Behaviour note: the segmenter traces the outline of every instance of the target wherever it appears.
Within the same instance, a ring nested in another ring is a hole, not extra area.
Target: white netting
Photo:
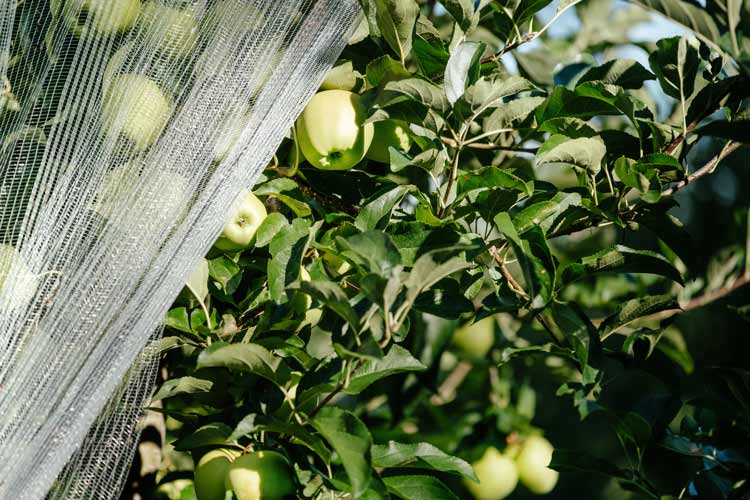
[[[0,113],[3,142],[0,152],[0,481],[0,499],[42,499],[59,476],[52,498],[107,498],[117,494],[125,455],[132,453],[133,409],[141,405],[151,377],[141,352],[188,275],[222,229],[224,217],[242,189],[250,187],[344,45],[359,14],[355,0],[147,0],[1,0],[0,42],[5,42],[0,68],[7,76],[6,94],[17,96],[18,110],[7,104]],[[118,387],[124,407],[109,398]],[[121,382],[134,361],[128,384]]]

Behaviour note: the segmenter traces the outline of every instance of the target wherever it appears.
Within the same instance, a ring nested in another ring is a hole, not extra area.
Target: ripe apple
[[[199,33],[199,25],[195,10],[191,7],[179,8],[170,6],[162,3],[158,0],[149,0],[142,6],[139,22],[145,30],[145,36],[147,40],[158,41],[160,52],[164,55],[171,58],[181,58],[189,56],[196,46]]]
[[[225,479],[232,463],[240,454],[238,451],[229,449],[217,449],[208,452],[200,459],[195,469],[194,478],[194,483],[197,500],[224,500],[226,488]]]
[[[545,494],[550,492],[555,486],[558,480],[559,472],[549,468],[548,466],[551,460],[554,448],[548,440],[541,436],[529,436],[522,445],[520,452],[516,458],[516,464],[521,482],[532,492],[536,494]]]
[[[146,76],[138,74],[123,74],[114,78],[104,93],[101,112],[103,128],[109,137],[123,136],[132,144],[137,151],[143,151],[155,142],[168,122],[172,109],[171,100],[166,96],[155,82]]]
[[[248,247],[253,239],[257,230],[267,215],[266,209],[262,201],[255,196],[252,192],[248,192],[234,211],[230,214],[222,232],[214,246],[220,250],[234,252],[240,251]]]
[[[292,469],[286,458],[282,455],[273,451],[259,451],[243,455],[235,460],[231,466],[226,476],[226,488],[233,490],[238,500],[281,500],[294,493],[296,489]]]
[[[452,340],[453,344],[466,354],[476,358],[482,358],[486,356],[492,347],[495,339],[494,334],[496,324],[494,316],[490,316],[479,321],[459,328],[454,334]]]
[[[480,459],[472,464],[475,473],[480,483],[464,478],[464,484],[477,500],[501,500],[512,493],[518,483],[518,473],[513,461],[493,447],[489,447]]]
[[[399,121],[393,120],[383,120],[374,123],[374,136],[370,147],[367,152],[366,157],[376,162],[388,164],[390,160],[389,146],[401,152],[408,151],[411,145],[411,140],[407,132],[407,127]]]
[[[5,244],[0,244],[0,293],[5,286],[12,290],[12,294],[7,297],[9,309],[13,309],[23,306],[31,300],[36,292],[37,288],[37,276],[31,272],[18,251],[13,246]],[[10,276],[12,281],[7,281]]]
[[[69,0],[63,7],[62,13],[64,21],[70,31],[79,37],[89,30],[93,30],[97,35],[112,35],[126,30],[132,26],[137,19],[140,8],[140,0]]]
[[[325,170],[349,170],[363,159],[372,141],[373,133],[373,124],[362,125],[366,118],[366,111],[357,94],[341,90],[328,90],[316,94],[310,101],[296,122],[297,126],[297,137],[302,152],[307,161],[317,168]]]
[[[336,90],[353,91],[357,85],[358,77],[358,73],[354,71],[353,65],[351,61],[345,61],[330,69],[320,87],[321,90]]]

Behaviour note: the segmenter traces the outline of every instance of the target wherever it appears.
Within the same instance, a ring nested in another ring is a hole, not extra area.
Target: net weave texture
[[[361,14],[355,0],[67,0],[0,0],[0,69],[5,86],[0,103],[0,305],[0,499],[75,498],[105,499],[118,496],[137,438],[136,420],[153,384],[159,324],[189,274],[221,231],[226,214],[255,180],[349,38]]]

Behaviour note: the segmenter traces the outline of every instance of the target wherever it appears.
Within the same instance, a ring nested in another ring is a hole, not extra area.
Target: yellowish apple
[[[239,204],[229,216],[222,232],[215,244],[216,248],[225,251],[237,252],[247,248],[251,243],[257,230],[267,215],[266,209],[262,201],[256,196],[252,192],[248,191],[244,196]]]
[[[477,322],[459,328],[454,334],[451,342],[463,352],[475,358],[482,358],[486,356],[494,344],[495,338],[494,334],[496,324],[494,316],[489,316]]]
[[[374,123],[374,136],[370,147],[366,155],[368,159],[381,163],[390,164],[390,152],[389,148],[393,148],[401,152],[407,152],[411,145],[411,139],[408,134],[406,125],[396,120],[383,120]]]
[[[143,27],[146,40],[158,43],[161,54],[171,58],[183,58],[188,56],[195,50],[199,34],[199,25],[195,10],[192,6],[181,8],[171,6],[163,3],[159,0],[150,0],[143,4],[139,20],[139,24]]]
[[[551,460],[554,448],[548,440],[541,436],[529,436],[523,443],[520,452],[516,458],[516,464],[521,482],[532,492],[536,494],[546,494],[553,490],[559,478],[559,472],[549,468],[548,466]]]
[[[518,480],[518,473],[512,459],[501,453],[495,447],[489,447],[480,459],[472,464],[475,473],[480,482],[477,483],[468,479],[464,479],[464,484],[477,500],[501,500],[511,494],[516,487]]]
[[[62,6],[62,14],[65,24],[71,32],[78,36],[84,35],[86,31],[91,30],[98,35],[113,35],[128,29],[135,23],[141,5],[139,0],[69,0]],[[50,2],[51,8],[54,2]]]
[[[195,469],[194,478],[195,491],[197,500],[224,500],[226,488],[225,480],[232,463],[240,454],[238,451],[230,449],[216,449],[205,454],[199,461]]]

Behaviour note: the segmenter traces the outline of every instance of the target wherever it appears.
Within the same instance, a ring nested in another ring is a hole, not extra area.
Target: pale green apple
[[[516,487],[518,480],[518,473],[514,461],[493,447],[489,447],[480,459],[472,464],[475,473],[479,481],[478,483],[468,479],[464,479],[464,484],[477,500],[501,500],[511,494]]]
[[[398,151],[407,152],[411,145],[411,139],[408,134],[406,125],[396,120],[383,120],[374,123],[374,136],[370,147],[367,152],[366,157],[371,160],[381,163],[390,164],[390,153],[389,148],[392,147]]]
[[[477,322],[459,328],[454,334],[452,340],[453,344],[465,353],[477,358],[481,358],[485,357],[492,347],[494,343],[495,339],[494,335],[496,322],[494,316],[489,316]]]
[[[37,275],[33,274],[22,258],[20,254],[12,245],[0,244],[0,294],[6,286],[14,292],[6,298],[7,302],[4,304],[0,302],[0,306],[4,305],[12,310],[25,305],[31,300],[36,292],[38,283]]]
[[[232,463],[240,454],[238,451],[230,449],[216,449],[205,454],[199,461],[195,469],[194,478],[195,491],[197,500],[224,500],[226,488],[225,480]]]
[[[316,94],[307,105],[297,121],[297,138],[302,152],[307,161],[317,168],[327,170],[349,170],[363,159],[372,141],[373,127],[372,123],[365,124],[366,110],[357,94],[341,90],[328,90]]]
[[[285,457],[279,453],[272,451],[258,451],[242,455],[233,462],[226,476],[226,486],[233,491],[238,500],[282,500],[296,491],[292,467]]]
[[[291,309],[299,313],[307,313],[312,304],[312,297],[309,295],[300,291],[294,292],[290,301]],[[310,281],[311,277],[308,271],[302,266],[300,273],[299,281]]]
[[[139,23],[144,29],[144,37],[150,41],[158,41],[160,52],[164,55],[171,58],[183,58],[189,56],[196,48],[199,35],[199,22],[195,10],[191,5],[180,9],[163,3],[159,0],[149,0],[142,6]]]
[[[551,460],[554,448],[548,440],[541,436],[529,436],[523,443],[520,452],[516,458],[516,464],[521,482],[532,492],[536,494],[546,494],[553,490],[559,478],[559,472],[549,468],[548,466]]]
[[[249,115],[248,110],[242,105],[239,110],[234,111],[223,120],[213,145],[214,161],[219,162],[224,161],[236,144],[249,120]]]
[[[121,74],[112,80],[103,97],[101,115],[103,128],[107,135],[111,137],[124,136],[137,151],[143,151],[154,143],[162,132],[170,117],[172,110],[172,102],[162,91],[156,82],[145,76],[138,74]]]
[[[337,90],[352,91],[356,88],[359,74],[354,69],[351,61],[344,61],[332,68],[327,74],[320,87],[321,90]]]
[[[135,22],[138,16],[141,5],[140,0],[69,0],[62,6],[62,13],[64,21],[69,30],[78,36],[83,35],[86,31],[91,30],[99,35],[113,35],[129,29]]]
[[[251,243],[257,230],[267,215],[266,209],[262,201],[251,192],[247,192],[240,203],[229,216],[226,222],[223,231],[214,246],[220,250],[234,252],[240,251],[248,247]]]

